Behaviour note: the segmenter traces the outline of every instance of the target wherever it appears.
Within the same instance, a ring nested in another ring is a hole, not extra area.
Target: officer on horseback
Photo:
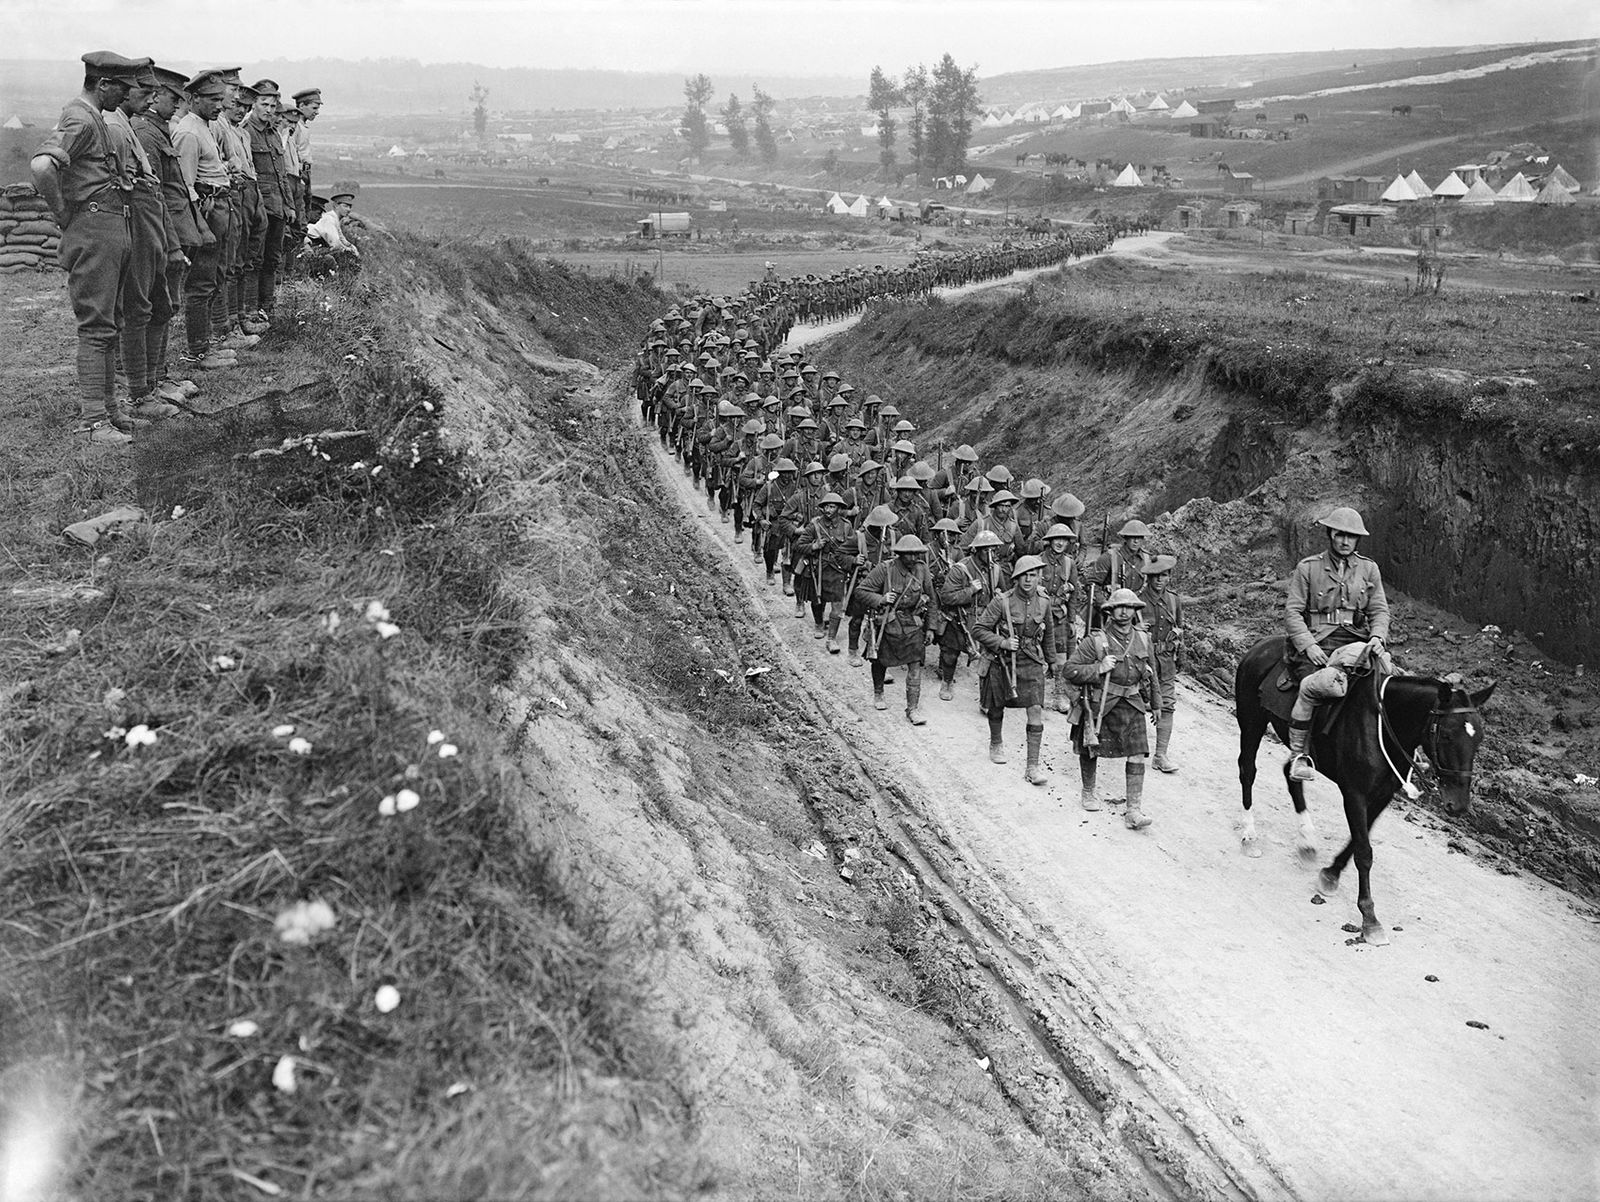
[[[1360,537],[1369,534],[1358,511],[1340,506],[1318,521],[1327,531],[1328,549],[1302,560],[1291,575],[1285,605],[1285,631],[1289,644],[1290,668],[1300,685],[1289,723],[1290,779],[1305,782],[1315,778],[1315,767],[1306,747],[1316,703],[1345,696],[1348,686],[1347,671],[1371,654],[1382,658],[1391,620],[1378,565],[1355,551]]]

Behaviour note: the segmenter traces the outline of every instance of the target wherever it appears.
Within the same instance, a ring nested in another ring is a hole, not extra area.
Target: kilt
[[[886,668],[924,662],[925,644],[924,628],[920,621],[907,614],[889,618],[880,637],[874,662]]]
[[[1024,708],[1043,705],[1045,701],[1045,666],[1019,655],[1017,662],[1016,698],[1010,697],[1007,676],[1010,655],[1003,653],[998,657],[992,657],[980,688],[980,707],[985,710],[997,708]]]
[[[1146,715],[1125,698],[1119,698],[1105,712],[1099,728],[1099,746],[1091,753],[1102,758],[1116,758],[1149,755],[1148,720]],[[1083,726],[1080,722],[1072,727],[1072,743],[1075,753],[1083,754],[1082,740]]]
[[[821,596],[815,599],[832,603],[842,602],[849,582],[849,571],[842,572],[832,568],[825,562],[823,567]],[[812,574],[811,579],[816,579]]]

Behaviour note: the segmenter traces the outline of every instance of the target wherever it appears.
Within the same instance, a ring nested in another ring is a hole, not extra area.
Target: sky
[[[865,75],[875,63],[896,71],[908,63],[936,61],[947,51],[982,75],[1135,58],[1289,51],[1566,40],[1600,36],[1600,0],[1341,0],[1322,4],[1275,0],[775,0],[277,0],[262,4],[223,5],[185,0],[75,0],[69,5],[31,0],[0,0],[0,57],[69,59],[95,47],[180,61],[393,57],[497,66],[604,68],[677,72]]]

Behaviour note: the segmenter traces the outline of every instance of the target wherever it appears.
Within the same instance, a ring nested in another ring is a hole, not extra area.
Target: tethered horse
[[[1353,857],[1359,874],[1358,907],[1362,916],[1361,938],[1369,944],[1387,944],[1388,935],[1376,916],[1370,888],[1371,828],[1399,788],[1414,798],[1420,793],[1412,781],[1419,748],[1434,768],[1448,813],[1459,817],[1469,810],[1472,765],[1486,728],[1479,711],[1493,693],[1494,685],[1469,694],[1454,677],[1443,680],[1373,671],[1353,681],[1341,709],[1324,724],[1320,711],[1311,741],[1318,772],[1335,782],[1342,795],[1351,839],[1318,875],[1317,891],[1326,897],[1336,892],[1341,872]],[[1258,746],[1269,725],[1286,741],[1288,722],[1262,705],[1261,686],[1284,658],[1287,640],[1278,635],[1258,642],[1240,661],[1235,678],[1235,704],[1240,733],[1239,772],[1245,816],[1243,843],[1247,855],[1259,856],[1251,807]],[[1286,763],[1285,778],[1296,813],[1302,815],[1301,857],[1314,857],[1302,783],[1290,779]]]

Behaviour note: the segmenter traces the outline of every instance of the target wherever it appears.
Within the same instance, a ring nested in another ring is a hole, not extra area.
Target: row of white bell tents
[[[1401,203],[1432,198],[1458,201],[1469,204],[1514,203],[1569,204],[1582,185],[1558,165],[1537,190],[1520,171],[1497,190],[1486,183],[1481,177],[1469,187],[1454,170],[1436,187],[1430,188],[1415,170],[1407,175],[1398,174],[1379,199],[1386,202]]]

